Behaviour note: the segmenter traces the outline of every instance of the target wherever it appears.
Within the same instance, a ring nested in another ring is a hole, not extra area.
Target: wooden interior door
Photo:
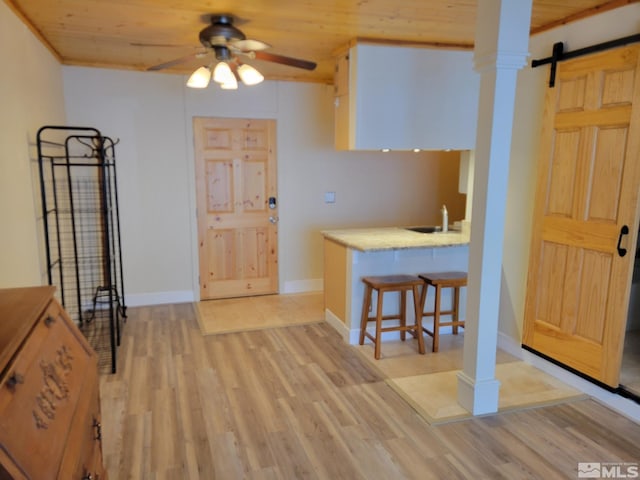
[[[547,91],[528,279],[523,341],[524,345],[610,387],[617,387],[618,383],[635,249],[638,217],[638,191],[640,183],[640,99],[639,46],[635,45],[590,55],[559,63],[555,87]],[[620,255],[618,247],[628,250],[625,256]],[[621,234],[627,226],[628,234]]]
[[[276,186],[275,120],[226,119],[214,118],[194,118],[195,161],[201,300],[278,293],[277,244],[277,225],[278,213],[276,198]]]

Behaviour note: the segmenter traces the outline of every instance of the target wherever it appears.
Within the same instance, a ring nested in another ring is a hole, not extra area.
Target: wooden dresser
[[[54,297],[54,286],[0,290],[0,479],[27,479],[106,480],[101,451],[101,425],[96,354]]]

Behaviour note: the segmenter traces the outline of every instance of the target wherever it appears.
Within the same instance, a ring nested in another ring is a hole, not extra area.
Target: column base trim
[[[461,371],[457,374],[458,380],[458,401],[460,405],[475,416],[480,415],[494,413],[498,412],[498,405],[500,382],[496,379],[477,381]]]

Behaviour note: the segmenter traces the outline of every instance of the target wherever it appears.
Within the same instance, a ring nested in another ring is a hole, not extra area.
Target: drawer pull
[[[16,385],[25,383],[24,382],[24,376],[16,372],[15,372],[8,378],[7,382],[7,386],[12,389],[16,387]]]
[[[95,440],[100,441],[101,441],[101,423],[99,422],[94,418],[93,425],[96,431],[95,436]]]
[[[83,480],[93,480],[93,477],[91,473],[89,473],[85,475],[82,479]]]
[[[49,315],[45,318],[44,322],[45,326],[50,327],[55,321],[56,320],[54,316],[50,315]]]

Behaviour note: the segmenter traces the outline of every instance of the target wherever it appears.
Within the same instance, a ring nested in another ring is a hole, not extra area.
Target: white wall
[[[503,264],[503,278],[500,311],[500,331],[520,343],[524,313],[524,306],[534,199],[539,140],[541,134],[544,99],[549,77],[549,65],[535,68],[526,67],[519,74],[511,156]],[[531,37],[530,44],[531,59],[545,58],[551,55],[553,43],[563,41],[565,52],[638,33],[640,29],[640,4],[633,4],[557,28]]]
[[[383,153],[336,152],[333,146],[333,92],[331,86],[286,82],[266,82],[254,87],[241,87],[236,91],[223,91],[212,86],[202,91],[184,88],[185,77],[171,74],[130,72],[77,67],[64,67],[64,86],[69,123],[97,127],[103,134],[120,139],[116,151],[121,207],[121,223],[125,272],[125,287],[130,305],[168,301],[187,301],[197,298],[197,228],[195,214],[195,183],[192,123],[193,116],[272,118],[277,120],[280,291],[284,293],[321,288],[322,268],[321,229],[344,227],[436,223],[443,193],[426,187],[430,179],[447,177],[454,189],[457,185],[458,157],[456,153]],[[336,191],[336,204],[324,204],[324,191]],[[464,201],[462,197],[459,219],[464,215]]]
[[[40,207],[39,186],[36,165],[31,159],[37,158],[34,147],[37,130],[45,124],[65,124],[61,68],[57,61],[13,13],[4,2],[0,3],[0,98],[0,288],[36,285],[43,283],[39,251],[43,236],[41,223],[36,220]]]
[[[191,301],[191,247],[186,148],[186,127],[184,123],[184,102],[181,77],[165,75],[64,67],[64,86],[68,120],[70,124],[96,127],[104,134],[120,142],[115,146],[119,199],[125,293],[144,296],[142,303],[154,303],[156,295],[164,295],[167,301]],[[128,298],[129,305],[136,301]]]

